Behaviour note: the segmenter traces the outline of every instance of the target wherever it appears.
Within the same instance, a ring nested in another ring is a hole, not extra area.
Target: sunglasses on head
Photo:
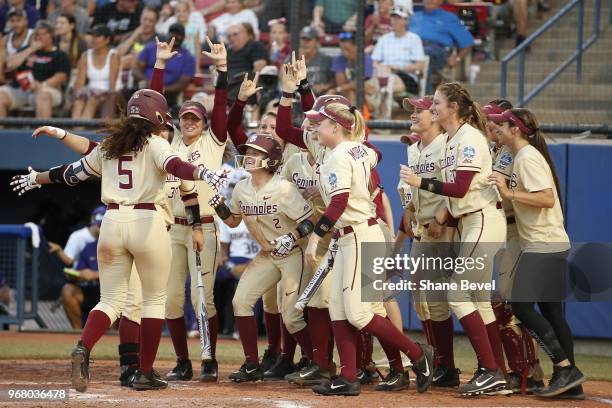
[[[339,40],[341,41],[348,40],[352,40],[355,38],[355,34],[352,32],[343,32],[339,34]]]

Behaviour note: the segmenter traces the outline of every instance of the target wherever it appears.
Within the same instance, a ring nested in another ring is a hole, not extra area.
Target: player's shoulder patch
[[[513,159],[511,154],[507,152],[504,152],[499,159],[499,163],[504,166],[508,166],[512,163]]]
[[[331,189],[333,189],[337,188],[338,182],[338,178],[335,172],[331,172],[328,177],[328,183]]]
[[[476,149],[474,146],[470,145],[466,145],[463,149],[463,154],[465,158],[472,159],[476,156]]]

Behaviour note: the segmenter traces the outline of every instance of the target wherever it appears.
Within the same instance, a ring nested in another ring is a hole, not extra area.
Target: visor
[[[414,110],[411,108],[417,108],[423,110],[429,110],[433,104],[432,100],[425,98],[404,98],[402,102],[402,106],[404,110],[409,111]]]
[[[349,120],[332,111],[327,109],[327,106],[322,106],[319,110],[314,112],[310,111],[306,113],[306,117],[312,122],[319,122],[327,118],[337,123],[344,128],[349,131],[353,130],[354,124]]]
[[[489,117],[489,115],[501,114],[506,110],[493,103],[490,103],[482,107],[485,114]]]
[[[513,114],[511,110],[507,110],[500,114],[494,114],[486,116],[495,123],[500,123],[507,122],[511,123],[517,127],[526,135],[532,135],[535,130],[529,127],[522,122],[517,116]]]

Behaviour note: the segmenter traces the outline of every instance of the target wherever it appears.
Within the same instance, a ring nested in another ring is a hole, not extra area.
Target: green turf
[[[55,344],[56,342],[41,344],[36,337],[24,336],[20,342],[8,342],[0,336],[0,359],[62,359],[67,358],[73,345],[68,343]],[[591,379],[612,381],[612,373],[609,369],[612,364],[612,357],[585,355],[577,355],[577,361],[580,368]],[[243,361],[243,354],[241,345],[238,341],[224,340],[217,345],[217,357],[222,363],[240,365]],[[472,373],[477,365],[474,354],[467,341],[457,341],[455,345],[455,358],[457,366],[465,373]],[[102,340],[97,344],[92,355],[92,359],[105,360],[112,360],[117,359],[117,352],[118,336],[104,336]],[[158,354],[158,360],[174,360],[175,356],[170,340],[166,336],[161,343]],[[544,372],[548,374],[552,371],[550,361],[545,354],[541,353],[540,359],[543,364]],[[190,355],[196,357],[199,353],[199,342],[190,339],[189,345]],[[381,358],[383,354],[380,348],[376,348],[374,354],[374,360]],[[266,343],[260,340],[259,347],[260,353],[262,353]],[[421,335],[414,335],[418,340]]]

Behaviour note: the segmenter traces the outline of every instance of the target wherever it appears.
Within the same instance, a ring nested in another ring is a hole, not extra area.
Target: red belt
[[[348,226],[337,230],[335,234],[336,237],[340,237],[354,232],[354,230],[352,226]],[[377,220],[373,218],[371,218],[367,220],[368,226],[372,226],[378,224]]]
[[[201,224],[207,224],[212,223],[215,221],[213,216],[205,216],[200,219]],[[190,225],[187,220],[188,219],[184,218],[175,217],[174,219],[174,223],[180,225]]]
[[[496,209],[502,209],[503,207],[502,208],[502,203],[500,202],[496,202]]]
[[[516,222],[515,216],[510,216],[506,218],[507,222],[508,225],[513,224],[517,223]]]
[[[149,210],[156,211],[156,209],[155,204],[151,203],[141,203],[130,206],[131,205],[129,205],[125,207],[133,207],[131,208],[136,209]],[[120,205],[116,203],[110,203],[108,204],[107,205],[107,210],[115,210],[119,209]]]

